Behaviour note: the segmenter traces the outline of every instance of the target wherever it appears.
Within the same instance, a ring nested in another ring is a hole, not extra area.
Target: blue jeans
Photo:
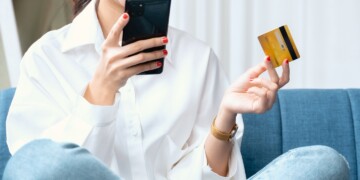
[[[5,169],[3,180],[19,179],[36,180],[61,179],[70,179],[85,180],[94,179],[115,180],[120,179],[95,157],[91,155],[88,151],[74,144],[68,143],[59,144],[49,140],[36,140],[21,148],[9,161]],[[324,146],[311,146],[294,149],[284,154],[276,159],[249,179],[253,180],[260,179],[282,180],[286,179],[297,180],[323,180],[329,180],[334,179],[338,180],[349,179],[349,168],[347,162],[344,157],[331,148]]]
[[[82,148],[77,145],[69,143],[56,143],[50,140],[35,140],[24,146],[17,152],[14,155],[8,162],[4,171],[3,180],[81,180],[90,180],[94,179],[109,180],[118,180],[119,178],[114,174],[101,162],[96,157],[91,155],[86,149]]]
[[[282,180],[286,179],[297,180],[346,180],[350,179],[350,171],[349,166],[347,160],[343,156],[333,149],[329,147],[325,146],[309,146],[305,147],[302,147],[291,150],[277,158],[270,163],[261,170],[251,177],[250,176],[249,180],[265,180],[269,179],[274,180]]]

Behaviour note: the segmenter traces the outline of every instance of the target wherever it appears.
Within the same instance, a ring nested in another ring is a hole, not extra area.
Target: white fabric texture
[[[72,23],[58,30],[47,33],[31,47],[25,55],[21,63],[21,75],[15,96],[7,119],[7,141],[12,154],[18,150],[24,144],[38,138],[48,138],[58,142],[74,142],[86,148],[122,178],[127,180],[166,179],[205,179],[209,180],[224,179],[246,179],[238,142],[234,141],[234,146],[229,163],[229,173],[227,177],[221,177],[212,171],[207,164],[204,148],[204,143],[228,82],[224,72],[221,68],[215,55],[207,45],[176,29],[169,28],[169,42],[167,46],[169,53],[164,62],[164,72],[160,75],[135,76],[129,79],[125,86],[120,88],[113,106],[97,106],[89,104],[82,96],[87,85],[94,73],[100,59],[101,45],[104,40],[96,15],[94,0]],[[237,119],[239,127],[238,137],[240,144],[243,131],[243,123],[240,114]]]
[[[170,22],[172,26],[181,29],[210,44],[214,49],[231,80],[235,79],[247,69],[262,61],[265,56],[257,39],[259,35],[283,25],[288,24],[301,56],[301,58],[295,62],[290,63],[291,69],[291,82],[284,88],[360,88],[359,76],[360,78],[360,50],[359,46],[360,34],[359,12],[360,1],[354,0],[282,0],[173,0]]]

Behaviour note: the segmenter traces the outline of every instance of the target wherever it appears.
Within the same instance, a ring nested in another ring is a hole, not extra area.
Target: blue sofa
[[[0,91],[0,179],[2,179],[3,173],[6,163],[11,156],[8,149],[6,142],[6,119],[8,112],[9,107],[13,98],[15,91],[15,89],[8,89],[6,90]]]
[[[351,170],[351,180],[359,179],[360,165],[360,89],[335,90],[306,90],[280,90],[277,101],[271,110],[266,113],[260,115],[252,114],[243,114],[245,130],[241,149],[245,165],[247,176],[251,176],[275,158],[290,149],[302,146],[315,145],[326,145],[335,149],[346,157],[349,162]],[[7,112],[15,90],[9,89],[0,92],[0,178],[5,165],[10,156],[6,143],[5,130],[5,123]]]

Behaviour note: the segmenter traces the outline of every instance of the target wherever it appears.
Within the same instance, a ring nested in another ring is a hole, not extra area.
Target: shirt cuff
[[[119,108],[119,103],[118,99],[119,97],[119,93],[117,93],[115,97],[115,99],[114,104],[110,106],[94,105],[90,103],[81,95],[77,98],[75,106],[76,109],[73,115],[77,119],[81,119],[85,121],[89,124],[93,126],[100,127],[108,125],[116,119],[116,115]]]
[[[244,126],[242,114],[237,114],[236,118],[236,122],[238,126],[238,129],[236,134],[234,138],[234,140],[235,138],[240,145],[241,145],[241,141],[244,133]]]
[[[116,114],[119,108],[119,100],[118,102],[119,93],[117,93],[114,105],[110,106],[102,106],[94,105],[88,102],[81,94],[77,95],[76,100],[74,106],[73,105],[74,110],[71,115],[55,124],[44,131],[41,137],[44,138],[49,138],[55,141],[64,142],[72,142],[77,144],[82,145],[91,131],[95,127],[103,127],[108,125],[112,123],[116,118]],[[64,131],[71,132],[73,133],[64,133]]]

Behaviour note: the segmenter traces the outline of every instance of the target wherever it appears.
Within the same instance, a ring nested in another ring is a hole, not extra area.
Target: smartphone
[[[300,55],[290,32],[289,26],[285,25],[259,36],[258,38],[261,45],[265,54],[269,56],[270,56],[271,61],[274,68],[279,67],[283,62],[286,59],[290,62],[299,58],[300,58]]]
[[[171,0],[126,0],[125,10],[130,16],[130,20],[123,30],[122,46],[141,40],[157,37],[167,36],[169,18],[170,12]],[[139,75],[161,74],[163,70],[164,66],[164,58],[153,61],[158,61],[162,62],[163,66],[157,69],[144,72]],[[150,52],[165,49],[165,46],[161,46],[145,50],[142,52]]]

